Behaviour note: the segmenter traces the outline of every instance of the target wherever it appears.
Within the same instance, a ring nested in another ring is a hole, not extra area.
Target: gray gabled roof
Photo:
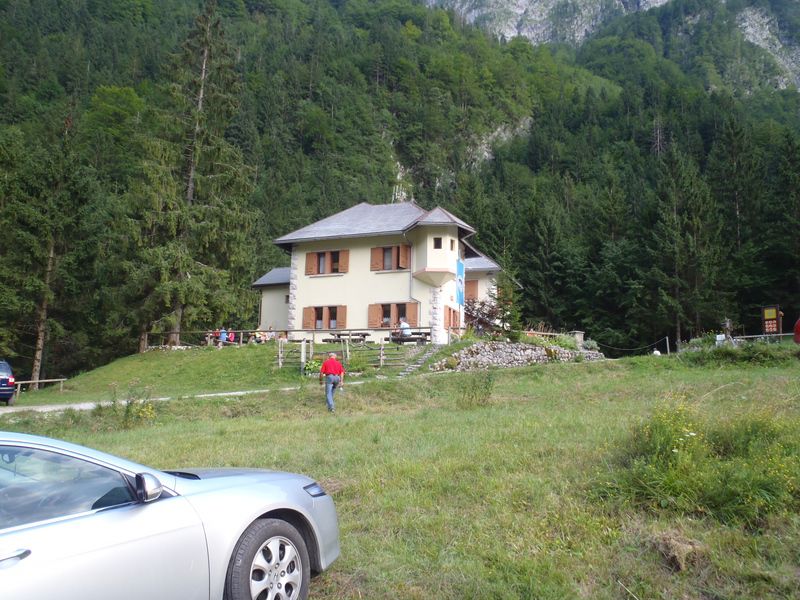
[[[287,250],[295,243],[319,240],[376,236],[390,234],[400,234],[420,225],[455,225],[464,230],[465,235],[470,235],[476,232],[473,228],[444,209],[436,208],[430,211],[426,211],[413,202],[376,205],[362,203],[273,240],[275,244]]]
[[[424,225],[452,225],[454,224],[472,233],[476,232],[473,228],[441,207],[436,207],[417,220],[417,224]]]
[[[274,285],[288,285],[290,281],[290,267],[280,267],[278,268],[274,268],[253,283],[251,287],[264,287]]]
[[[502,270],[498,264],[486,256],[484,255],[467,258],[464,259],[465,268],[465,272],[486,271],[498,271]]]

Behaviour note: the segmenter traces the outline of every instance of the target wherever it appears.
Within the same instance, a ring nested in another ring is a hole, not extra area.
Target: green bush
[[[304,367],[304,371],[306,375],[313,375],[318,374],[320,370],[322,365],[322,361],[320,359],[312,358],[307,360]]]
[[[617,457],[618,470],[601,487],[604,492],[626,498],[654,510],[666,509],[685,514],[707,515],[724,522],[741,522],[753,525],[760,523],[767,514],[795,508],[800,498],[800,453],[797,445],[798,423],[786,424],[762,415],[739,417],[723,423],[711,425],[701,422],[692,410],[681,404],[675,407],[660,409],[646,422],[636,426],[622,446]]]
[[[561,334],[555,338],[555,344],[560,347],[565,349],[578,351],[579,350],[576,338],[573,336]]]
[[[548,337],[535,335],[533,336],[523,336],[519,341],[538,347],[550,347],[553,345],[553,341]]]
[[[347,370],[351,372],[362,372],[366,371],[369,367],[367,359],[365,355],[357,352],[351,352],[349,361],[347,366]]]
[[[466,376],[461,387],[461,393],[457,400],[458,406],[463,409],[468,409],[488,406],[491,402],[491,397],[493,392],[495,380],[493,371],[487,371],[472,374]]]
[[[680,360],[688,365],[697,366],[745,364],[758,365],[770,365],[783,364],[792,360],[800,359],[800,348],[760,342],[751,342],[736,346],[726,344],[721,346],[699,347],[691,347],[679,354]]]

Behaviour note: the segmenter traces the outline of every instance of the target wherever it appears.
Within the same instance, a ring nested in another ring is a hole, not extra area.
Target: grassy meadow
[[[162,468],[202,465],[263,467],[302,472],[318,479],[335,499],[340,517],[342,555],[329,571],[312,581],[311,596],[314,600],[516,598],[654,599],[797,598],[800,594],[800,361],[796,359],[763,362],[687,361],[677,357],[646,357],[598,363],[557,364],[482,373],[423,374],[403,380],[370,378],[338,395],[336,415],[326,413],[322,390],[315,380],[294,379],[296,389],[280,391],[252,352],[236,352],[209,352],[203,373],[174,370],[174,396],[192,396],[213,373],[225,373],[274,391],[237,398],[181,398],[168,402],[119,402],[110,407],[53,414],[17,413],[0,418],[0,428],[62,437]],[[112,380],[126,380],[115,369],[139,370],[134,356],[86,376],[88,400]],[[76,378],[73,401],[83,399]]]

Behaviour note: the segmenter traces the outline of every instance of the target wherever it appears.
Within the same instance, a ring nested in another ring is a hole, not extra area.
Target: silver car
[[[150,599],[181,600],[294,600],[307,598],[310,576],[327,569],[339,554],[338,525],[334,503],[317,482],[302,475],[247,469],[193,469],[163,472],[81,446],[37,436],[0,432],[0,597],[10,600],[40,600],[51,596],[64,600]]]

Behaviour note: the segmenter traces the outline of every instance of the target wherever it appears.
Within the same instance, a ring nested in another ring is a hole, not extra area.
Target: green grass
[[[298,385],[303,380],[296,367],[279,369],[277,365],[277,346],[273,344],[234,346],[220,349],[203,347],[186,350],[160,350],[129,356],[93,371],[81,374],[65,382],[61,392],[57,384],[37,391],[23,393],[16,403],[20,406],[27,406],[120,400],[132,397],[140,398],[144,396],[151,398],[189,396],[201,394],[270,389],[275,387]],[[328,351],[341,351],[341,345],[315,344],[314,357],[321,358]],[[366,379],[382,373],[394,374],[397,369],[386,368],[382,371],[370,368],[362,375]],[[297,353],[299,346],[292,344],[291,348]],[[408,347],[405,352],[414,352],[416,348]]]
[[[769,423],[800,424],[800,364],[690,366],[664,356],[600,363],[562,364],[492,372],[491,382],[481,384],[481,374],[452,373],[365,382],[338,396],[336,416],[326,413],[322,391],[315,381],[306,381],[297,389],[238,398],[188,399],[152,403],[153,411],[125,419],[125,405],[87,412],[68,411],[60,416],[25,413],[2,417],[0,427],[62,437],[163,468],[191,465],[221,465],[275,468],[307,473],[322,482],[336,501],[340,519],[342,555],[329,572],[312,581],[311,597],[317,600],[351,599],[576,598],[598,599],[649,598],[796,598],[800,583],[800,518],[795,497],[752,524],[647,504],[626,495],[599,493],[622,467],[619,459],[634,434],[661,412],[679,404],[691,407],[721,445],[737,452],[743,438],[748,444],[776,431]],[[739,421],[751,424],[739,432],[722,426]],[[193,381],[186,388],[199,389],[201,383]],[[209,356],[225,358],[222,350]]]

